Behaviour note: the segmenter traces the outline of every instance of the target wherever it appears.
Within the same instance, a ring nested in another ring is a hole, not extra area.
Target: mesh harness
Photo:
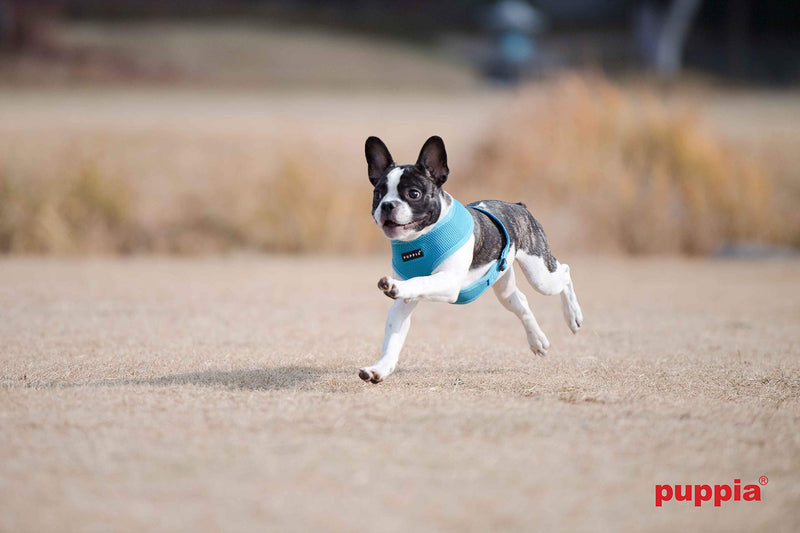
[[[405,280],[415,277],[431,275],[440,264],[468,241],[474,230],[474,221],[467,208],[454,199],[450,209],[443,219],[436,223],[432,230],[412,241],[391,241],[392,251],[392,265],[396,273]],[[502,272],[507,269],[507,256],[510,246],[510,239],[506,229],[500,220],[491,213],[470,203],[467,207],[486,214],[502,231],[505,244],[498,260],[480,279],[461,289],[455,304],[466,304],[475,300],[494,284]]]

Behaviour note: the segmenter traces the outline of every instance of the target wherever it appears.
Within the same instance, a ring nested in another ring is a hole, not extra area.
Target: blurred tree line
[[[667,75],[676,74],[685,64],[693,68],[736,77],[775,82],[790,82],[800,80],[800,0],[531,0],[545,22],[546,36],[558,35],[574,41],[591,42],[596,51],[592,58],[606,68],[618,66],[648,67]],[[17,51],[42,43],[48,23],[58,18],[120,20],[158,18],[197,18],[244,17],[248,19],[331,27],[409,40],[434,42],[446,33],[476,34],[484,29],[487,9],[498,0],[258,0],[0,0],[0,51]],[[621,49],[608,46],[608,35],[627,40],[634,54],[619,53]]]

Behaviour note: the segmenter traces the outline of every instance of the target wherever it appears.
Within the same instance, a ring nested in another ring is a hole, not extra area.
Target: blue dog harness
[[[468,210],[454,198],[453,203],[447,214],[427,233],[412,241],[391,240],[392,252],[392,266],[399,276],[405,280],[415,277],[431,275],[440,264],[466,243],[473,234],[474,220]],[[473,301],[494,284],[500,275],[507,267],[506,259],[510,245],[509,235],[501,221],[488,211],[469,204],[469,207],[485,214],[491,218],[503,232],[505,244],[497,264],[492,266],[480,279],[461,290],[455,304],[466,304]]]

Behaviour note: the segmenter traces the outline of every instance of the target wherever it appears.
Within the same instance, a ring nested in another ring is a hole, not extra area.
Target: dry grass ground
[[[528,353],[520,324],[488,295],[468,307],[428,304],[420,307],[397,373],[377,387],[359,381],[355,368],[376,359],[388,302],[374,286],[388,265],[387,257],[358,259],[234,257],[226,259],[4,259],[0,264],[0,520],[1,531],[405,531],[640,530],[797,531],[800,526],[800,329],[800,262],[725,262],[667,259],[628,260],[567,256],[586,317],[584,330],[572,337],[560,317],[559,300],[526,293],[553,346],[546,359]],[[761,475],[770,476],[759,503],[731,502],[720,508],[673,503],[654,508],[654,484],[754,482]]]

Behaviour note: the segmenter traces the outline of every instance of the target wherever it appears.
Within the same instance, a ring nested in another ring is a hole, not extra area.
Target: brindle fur
[[[511,243],[517,250],[521,250],[530,255],[542,257],[549,272],[555,272],[557,265],[555,257],[551,254],[545,233],[541,225],[527,209],[524,203],[512,203],[494,200],[485,200],[467,205],[468,208],[473,206],[485,209],[500,220],[508,233]],[[475,268],[498,259],[505,243],[503,233],[496,223],[489,216],[475,209],[469,209],[475,222],[474,234],[475,238],[473,257],[471,268]]]

